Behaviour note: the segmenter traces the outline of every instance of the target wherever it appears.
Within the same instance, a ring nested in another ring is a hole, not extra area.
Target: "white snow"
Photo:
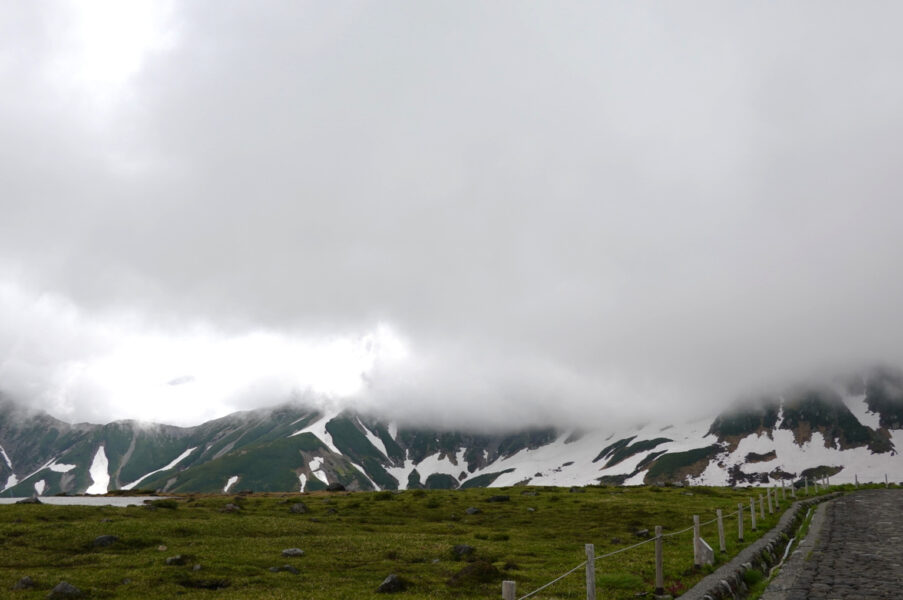
[[[239,480],[239,476],[231,476],[228,480],[223,489],[223,493],[227,493],[232,486]]]
[[[393,440],[397,441],[398,426],[396,422],[389,423],[387,428],[390,436]]]
[[[324,414],[321,418],[306,427],[291,434],[290,437],[304,433],[312,433],[333,452],[341,455],[341,453],[334,444],[331,435],[326,430],[326,424],[338,415],[340,411],[336,411]]]
[[[862,425],[876,430],[880,428],[880,415],[869,411],[868,406],[865,401],[866,394],[852,396],[848,395],[841,395],[845,404]]]
[[[42,479],[34,483],[34,487],[37,494],[38,495],[43,495],[44,490],[46,486],[46,482]]]
[[[368,480],[375,490],[381,490],[381,487],[376,484],[367,474],[362,466],[349,460],[352,466],[355,468]]]
[[[307,481],[307,476],[304,474],[299,474],[300,487],[298,491],[303,492]]]
[[[55,462],[47,467],[52,471],[59,473],[66,473],[75,468],[76,466],[75,464],[55,463]]]
[[[108,471],[108,460],[105,454],[104,446],[102,445],[98,448],[89,471],[92,481],[92,485],[84,492],[87,494],[103,494],[108,493],[110,477]]]
[[[388,453],[384,443],[379,437],[372,432],[358,420],[369,442],[379,451],[385,456],[388,457]]]
[[[315,457],[309,461],[308,465],[312,475],[324,483],[328,485],[329,483],[328,478],[324,471],[320,470],[325,461],[322,457]]]
[[[197,448],[193,447],[186,450],[171,462],[161,468],[148,473],[142,476],[136,480],[122,487],[125,490],[131,490],[142,481],[154,474],[168,470],[177,465]]]
[[[0,446],[0,453],[3,457],[6,463],[10,470],[13,470],[13,466],[10,459],[2,446]]]
[[[0,491],[4,491],[14,486],[18,483],[18,480],[15,474],[11,474],[7,480],[7,481],[2,490],[0,490]]]

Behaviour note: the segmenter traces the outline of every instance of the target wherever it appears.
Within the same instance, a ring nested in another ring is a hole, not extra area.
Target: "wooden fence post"
[[[751,496],[749,499],[750,508],[751,522],[751,528],[754,532],[757,528],[756,518],[755,501]]]
[[[768,501],[768,506],[769,514],[774,514],[774,510],[771,493],[771,489],[770,488],[766,488],[766,493]]]
[[[595,563],[595,559],[594,544],[585,544],[586,559],[586,596],[587,600],[596,600],[595,579],[595,571],[594,567]]]
[[[726,552],[726,545],[724,529],[723,520],[723,513],[721,509],[716,509],[717,521],[717,527],[719,539],[719,549],[722,553]]]
[[[781,491],[782,499],[786,501],[786,489],[784,480],[782,478],[781,483]]]
[[[793,499],[796,499],[797,497],[795,484],[796,483],[792,484],[790,488],[791,490],[791,495]]]
[[[655,589],[654,594],[659,596],[664,595],[663,556],[663,545],[662,526],[655,526]]]
[[[516,585],[515,581],[505,580],[502,584],[502,596],[503,600],[516,600]]]
[[[774,492],[774,499],[775,505],[778,510],[780,509],[780,501],[779,496],[777,492],[777,487],[775,486],[773,490]]]
[[[699,540],[700,536],[700,519],[698,515],[693,515],[693,539],[694,561],[694,566],[698,568],[702,566],[702,563]]]
[[[859,486],[858,478],[858,474],[854,474],[854,484],[857,489]]]
[[[889,486],[888,476],[889,475],[885,474],[885,485],[887,489]]]
[[[742,542],[744,541],[743,520],[743,504],[738,502],[738,541]]]
[[[808,477],[806,477],[804,478],[805,488],[805,493],[807,497],[809,494],[809,486]]]
[[[759,494],[759,500],[760,518],[764,521],[765,517],[765,513],[764,502],[762,494]]]

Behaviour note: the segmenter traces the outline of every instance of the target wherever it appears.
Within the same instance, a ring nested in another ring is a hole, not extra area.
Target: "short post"
[[[859,486],[858,478],[858,474],[854,474],[854,484],[857,489]]]
[[[694,566],[698,568],[702,566],[702,563],[699,540],[700,536],[700,519],[698,515],[693,515],[693,539],[694,561]]]
[[[765,513],[764,502],[762,494],[759,494],[759,502],[760,514],[760,518],[764,521],[765,517]]]
[[[586,560],[586,594],[587,600],[596,600],[595,579],[595,571],[594,567],[595,563],[595,559],[594,544],[585,544]]]
[[[808,497],[809,493],[809,478],[807,477],[803,477],[803,481],[805,482],[806,486],[806,494]]]
[[[742,542],[744,541],[743,520],[743,504],[738,502],[738,541]]]
[[[791,486],[791,495],[793,499],[796,499],[797,497],[795,484]]]
[[[655,587],[654,594],[659,596],[664,595],[663,555],[663,545],[662,526],[655,526]]]
[[[780,500],[778,495],[776,485],[773,489],[774,494],[774,500],[776,509],[780,510]]]
[[[887,489],[889,486],[888,476],[889,475],[885,474],[885,485]]]
[[[786,500],[786,489],[784,480],[782,478],[781,483],[782,500]]]
[[[766,492],[766,493],[768,501],[768,508],[769,514],[774,514],[774,510],[771,493],[771,489],[767,487]]]
[[[502,596],[503,600],[516,600],[516,585],[515,581],[505,580],[502,584]]]
[[[756,518],[755,501],[751,496],[749,499],[750,508],[751,522],[751,528],[754,532],[757,528]]]
[[[726,545],[724,529],[723,520],[723,514],[721,509],[716,509],[717,521],[717,525],[719,540],[719,549],[722,553],[726,552]]]

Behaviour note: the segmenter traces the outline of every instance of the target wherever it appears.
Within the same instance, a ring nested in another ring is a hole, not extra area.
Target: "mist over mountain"
[[[489,430],[439,429],[395,422],[350,411],[324,412],[295,403],[231,415],[189,428],[121,420],[103,425],[69,424],[5,400],[0,401],[0,477],[4,496],[99,492],[138,488],[164,492],[315,491],[337,483],[350,490],[480,487],[488,486],[674,483],[718,485],[804,485],[805,480],[829,476],[836,482],[896,480],[903,477],[903,461],[898,454],[903,438],[903,372],[876,368],[864,375],[794,386],[778,396],[763,396],[696,422],[653,421],[634,427],[559,428],[551,425]]]

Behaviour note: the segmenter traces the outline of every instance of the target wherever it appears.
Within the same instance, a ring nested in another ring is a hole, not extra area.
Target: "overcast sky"
[[[903,158],[903,8],[896,2],[690,3],[432,2],[188,2],[134,1],[30,2],[4,2],[0,24],[0,386],[8,396],[68,420],[146,419],[185,424],[292,398],[334,406],[351,406],[435,424],[609,424],[710,414],[738,397],[816,373],[880,362],[903,366],[903,203],[900,195]]]

